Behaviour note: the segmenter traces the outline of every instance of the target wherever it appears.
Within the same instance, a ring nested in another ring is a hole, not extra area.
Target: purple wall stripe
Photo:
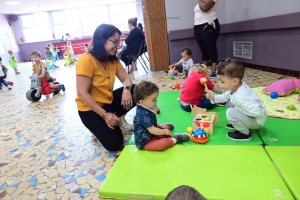
[[[285,69],[300,71],[300,58],[299,54],[300,38],[300,12],[290,14],[264,18],[221,25],[221,33],[217,41],[217,45],[219,56],[219,60],[222,60],[228,57],[233,57],[233,41],[249,41],[253,42],[253,59],[238,59],[244,62],[264,66],[268,66]],[[182,48],[187,47],[191,48],[193,52],[192,57],[195,63],[201,62],[201,53],[193,34],[193,28],[174,31],[170,31],[168,36],[169,40],[170,58],[170,63],[178,62],[180,58],[180,53]]]

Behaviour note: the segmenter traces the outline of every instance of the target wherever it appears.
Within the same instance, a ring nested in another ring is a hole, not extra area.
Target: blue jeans
[[[204,109],[212,109],[214,107],[214,103],[213,105],[210,100],[206,98],[204,98],[200,100],[202,101],[196,106]],[[186,106],[185,106],[180,103],[180,107],[185,111],[187,112],[191,112],[191,107],[190,105]]]
[[[6,86],[7,88],[8,86],[8,85],[6,81],[4,80],[4,76],[1,76],[0,79],[0,89],[2,89],[2,84]]]

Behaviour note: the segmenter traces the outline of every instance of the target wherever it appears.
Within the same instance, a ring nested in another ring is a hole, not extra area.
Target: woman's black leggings
[[[200,48],[202,55],[202,60],[205,61],[218,62],[218,53],[216,43],[217,43],[217,39],[219,35],[220,31],[220,25],[218,19],[214,20],[216,28],[212,27],[214,26],[207,23],[203,24],[194,26],[194,35],[196,39],[197,43]]]
[[[96,136],[101,143],[103,147],[109,151],[117,151],[121,150],[123,146],[123,142],[124,138],[121,130],[119,126],[114,127],[114,129],[109,128],[103,118],[93,111],[92,110],[90,111],[78,111],[81,120],[85,126],[87,128]],[[102,108],[106,111],[108,112],[115,113],[116,116],[120,117],[124,115],[129,111],[125,109],[124,109],[121,103],[123,88],[120,88],[113,91],[113,96],[114,98],[112,104],[108,105],[104,105]],[[131,93],[132,95],[133,91],[135,85],[132,85]],[[136,106],[136,105],[133,101],[133,105],[132,107]]]

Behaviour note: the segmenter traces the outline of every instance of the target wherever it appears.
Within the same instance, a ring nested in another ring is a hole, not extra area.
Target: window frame
[[[23,29],[37,28],[36,27],[36,23],[34,18],[33,13],[29,14],[24,14],[20,15],[21,23]],[[24,16],[31,16],[33,20],[34,26],[26,27],[24,27],[23,19],[21,18]]]

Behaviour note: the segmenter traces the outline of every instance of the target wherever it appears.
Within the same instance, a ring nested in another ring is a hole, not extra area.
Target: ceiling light
[[[6,4],[11,5],[16,5],[21,3],[17,1],[8,1],[10,2],[5,2]]]

